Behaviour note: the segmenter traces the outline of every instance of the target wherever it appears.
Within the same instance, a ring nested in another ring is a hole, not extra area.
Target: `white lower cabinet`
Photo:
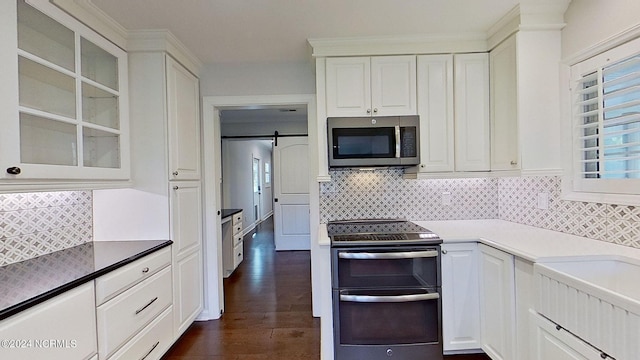
[[[243,229],[242,221],[243,217],[243,212],[238,213],[233,215],[232,219],[222,224],[223,257],[224,277],[229,277],[242,261],[244,256],[243,237],[242,231]]]
[[[97,297],[95,312],[97,316],[97,330],[99,359],[158,359],[169,347],[173,341],[172,301],[173,303],[172,284],[171,247],[166,247],[98,278],[95,280]]]
[[[531,360],[602,360],[601,353],[583,341],[532,310],[530,310],[530,316],[531,334],[533,338],[531,342]]]
[[[445,353],[449,353],[469,351],[480,349],[480,312],[478,292],[478,245],[475,241],[468,243],[443,244],[441,264],[442,274],[442,305],[443,327],[443,349]]]
[[[171,273],[171,267],[167,266],[161,271],[98,307],[97,312],[98,333],[99,339],[98,344],[100,359],[107,359],[118,349],[142,330],[172,304]]]
[[[482,350],[494,360],[512,360],[519,359],[516,355],[516,319],[515,286],[515,271],[514,256],[486,245],[479,243],[480,297],[481,342]]]
[[[173,307],[169,307],[148,326],[112,356],[108,360],[127,360],[131,359],[152,360],[160,359],[173,342]]]
[[[89,282],[4,320],[0,324],[0,339],[2,343],[0,350],[0,358],[16,360],[34,360],[38,359],[61,360],[80,360],[93,359],[97,351],[96,336],[96,323],[94,289],[94,282]]]
[[[203,302],[202,254],[199,249],[194,252],[175,262],[174,273],[174,335],[176,339],[187,329],[202,310]]]

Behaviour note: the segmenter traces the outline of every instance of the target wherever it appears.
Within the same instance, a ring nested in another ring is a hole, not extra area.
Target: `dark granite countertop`
[[[90,242],[70,248],[24,261],[0,267],[0,320],[4,319],[94,279],[172,244],[171,240],[150,240],[148,241],[102,241]]]
[[[222,209],[221,212],[221,216],[223,219],[227,217],[231,216],[244,210],[242,209]]]

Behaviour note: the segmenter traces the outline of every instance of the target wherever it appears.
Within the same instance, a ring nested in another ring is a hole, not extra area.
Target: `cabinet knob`
[[[373,109],[374,114],[378,112],[378,109],[376,108]]]
[[[442,250],[442,254],[447,254],[447,250]]]
[[[606,359],[608,356],[606,353],[602,352],[601,352],[600,356],[602,359]]]
[[[425,165],[424,164],[420,164],[420,166],[421,168],[425,168]]]
[[[174,186],[173,189],[173,190],[177,190],[180,188],[178,186]]]
[[[369,114],[371,113],[371,109],[367,109],[366,111],[368,115]]]
[[[179,172],[178,171],[174,171],[172,174],[175,176],[178,176],[179,174]]]
[[[518,164],[518,162],[514,160],[513,160],[509,163],[514,166]]]
[[[18,167],[10,167],[6,169],[6,171],[7,173],[13,175],[19,175],[21,173],[21,169]]]
[[[147,273],[151,270],[147,267],[146,267],[142,269],[142,273]]]

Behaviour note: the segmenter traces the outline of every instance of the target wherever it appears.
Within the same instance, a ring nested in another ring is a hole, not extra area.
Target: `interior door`
[[[274,160],[273,177],[274,199],[274,233],[276,250],[310,250],[309,185],[309,170],[308,141],[307,137],[282,137],[277,139],[273,152]]]

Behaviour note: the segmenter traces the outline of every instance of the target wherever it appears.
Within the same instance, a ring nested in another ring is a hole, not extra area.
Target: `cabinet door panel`
[[[3,346],[0,350],[0,358],[5,359],[49,359],[53,360],[88,359],[97,352],[95,303],[93,282],[89,282],[43,303],[4,320],[0,324],[0,338],[3,342]],[[11,343],[4,342],[16,340],[15,347],[10,347]]]
[[[183,259],[178,261],[174,268],[174,320],[175,338],[179,337],[190,325],[198,314],[202,311],[203,305],[203,274],[202,253],[200,249],[188,255]]]
[[[515,352],[516,339],[515,334],[515,281],[514,256],[482,244],[478,246],[480,251],[480,304],[482,349],[494,360],[505,360],[516,359]]]
[[[200,182],[188,181],[182,182],[172,182],[170,191],[171,193],[170,203],[171,213],[171,229],[172,239],[174,242],[173,247],[176,258],[180,258],[187,252],[193,251],[196,248],[200,247],[202,242],[202,228],[201,221],[202,217],[201,190]]]
[[[518,134],[517,84],[517,83],[516,39],[514,35],[490,52],[491,93],[491,170],[504,170],[519,169],[520,161]]]
[[[370,62],[370,57],[355,57],[353,58],[328,58],[326,61],[326,85],[327,117],[348,116],[366,116],[371,109]]]
[[[170,180],[194,180],[200,178],[200,128],[199,105],[199,83],[197,78],[181,65],[167,55],[167,97],[170,156],[169,160]]]
[[[480,349],[480,330],[477,264],[477,242],[460,244],[442,244],[442,286],[443,336],[443,351],[450,351],[476,349]]]
[[[490,130],[489,93],[489,70],[487,54],[462,54],[454,56],[455,68],[454,72],[455,84],[455,110],[456,142],[455,147],[456,171],[488,171],[490,167]]]
[[[376,116],[417,115],[416,96],[416,56],[385,56],[371,58],[371,97],[372,115]]]
[[[418,113],[420,117],[421,157],[420,172],[443,172],[454,171],[454,140],[453,61],[453,55],[426,55],[417,57],[417,71]]]

